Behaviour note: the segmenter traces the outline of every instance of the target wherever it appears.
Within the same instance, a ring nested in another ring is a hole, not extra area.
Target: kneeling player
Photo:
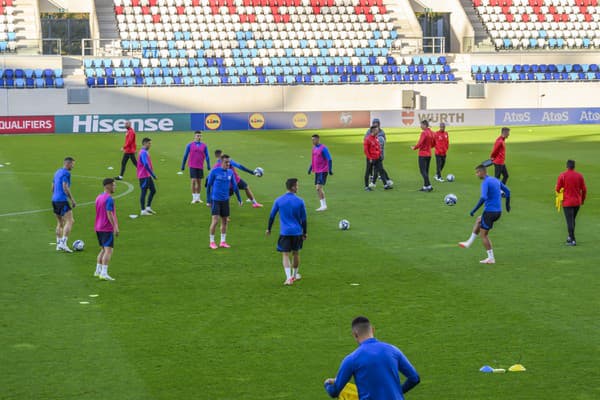
[[[277,246],[277,251],[282,252],[284,270],[286,275],[286,279],[283,285],[291,285],[296,281],[300,280],[302,276],[298,273],[299,263],[299,252],[302,248],[303,242],[307,237],[307,222],[305,205],[303,199],[296,195],[298,188],[298,180],[294,178],[290,178],[286,182],[287,193],[276,199],[272,208],[267,229],[265,234],[270,235],[275,216],[279,213],[280,225],[280,235]],[[289,260],[292,255],[293,261]]]
[[[108,265],[112,257],[114,245],[114,238],[119,235],[119,230],[114,200],[111,194],[114,194],[116,185],[115,180],[111,178],[107,178],[103,180],[104,192],[97,196],[95,204],[96,208],[95,230],[97,235],[98,241],[101,248],[97,258],[97,264],[94,276],[98,277],[103,280],[113,281],[115,279],[107,274]]]
[[[495,264],[495,259],[491,242],[488,236],[489,231],[493,228],[493,223],[500,218],[502,209],[501,202],[502,192],[505,192],[506,202],[506,211],[510,213],[510,190],[498,179],[487,175],[486,168],[482,165],[476,166],[476,175],[483,181],[481,185],[481,196],[479,201],[475,207],[470,213],[472,217],[480,207],[485,204],[482,216],[478,217],[470,237],[467,241],[458,243],[460,247],[467,248],[471,245],[477,236],[480,235],[484,246],[487,252],[487,258],[479,262],[483,264]]]

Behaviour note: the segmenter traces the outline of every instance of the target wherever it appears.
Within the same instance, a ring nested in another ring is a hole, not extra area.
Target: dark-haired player
[[[236,168],[248,173],[254,175],[254,172],[242,165],[236,162],[232,159],[230,159],[230,168],[233,173],[239,190],[244,190],[249,200],[252,204],[252,208],[259,208],[264,206],[257,202],[256,199],[247,182],[240,177],[236,170]],[[216,150],[214,153],[217,160],[213,168],[220,166],[222,153],[222,150]],[[234,195],[232,191],[230,191],[230,195]]]
[[[434,140],[436,163],[436,172],[435,179],[439,182],[444,182],[442,175],[442,171],[445,165],[446,159],[446,155],[449,147],[449,143],[448,132],[444,129],[446,128],[445,123],[440,123],[438,131],[434,133]]]
[[[579,210],[580,206],[584,204],[587,194],[587,190],[583,175],[575,171],[575,160],[568,160],[566,164],[567,170],[559,175],[555,189],[558,194],[562,192],[563,196],[562,205],[567,225],[568,233],[566,244],[569,246],[576,246],[575,231],[575,220]]]
[[[483,214],[477,219],[470,237],[467,241],[458,243],[461,248],[468,248],[479,234],[480,235],[484,246],[487,252],[487,257],[479,262],[483,264],[495,264],[495,259],[491,242],[488,236],[489,231],[493,228],[494,223],[501,217],[502,208],[501,204],[502,192],[504,192],[506,199],[506,211],[510,212],[511,208],[510,203],[510,189],[496,178],[487,175],[486,168],[482,165],[476,166],[476,176],[482,180],[481,187],[481,196],[478,203],[470,212],[470,216],[474,216],[475,212],[485,203]]]
[[[386,190],[392,189],[392,182],[389,178],[386,171],[383,169],[382,160],[381,146],[377,136],[379,130],[378,126],[375,125],[370,128],[370,134],[364,140],[363,145],[363,149],[367,159],[366,169],[364,178],[365,188],[366,191],[372,191],[371,185],[375,183],[370,180],[379,176],[380,176],[385,183],[384,188]]]
[[[141,215],[146,216],[155,214],[155,211],[151,208],[151,204],[156,191],[155,185],[153,179],[157,179],[153,169],[151,158],[149,153],[152,143],[151,139],[146,137],[142,141],[142,148],[139,154],[139,160],[137,166],[137,176],[140,183],[141,193],[140,197]],[[146,204],[146,195],[149,191],[148,199]]]
[[[490,158],[494,164],[495,169],[495,173],[494,175],[497,179],[501,179],[503,184],[506,184],[509,176],[506,166],[505,162],[506,156],[506,149],[505,140],[509,137],[510,133],[510,129],[507,127],[503,127],[501,130],[501,135],[497,138],[495,142],[491,153]]]
[[[299,252],[302,248],[303,242],[307,237],[307,221],[305,205],[303,199],[297,196],[298,182],[297,178],[291,178],[286,181],[287,193],[276,199],[270,214],[266,235],[270,235],[272,226],[275,218],[279,212],[280,224],[280,234],[277,245],[277,251],[282,253],[283,261],[283,265],[286,277],[284,285],[291,285],[296,281],[302,279],[298,271],[300,259],[299,258]]]
[[[95,229],[101,249],[97,257],[97,263],[94,275],[103,280],[113,281],[114,279],[107,272],[109,263],[112,257],[115,237],[119,235],[119,229],[114,200],[111,194],[114,194],[116,185],[115,180],[111,178],[106,178],[103,182],[104,191],[96,199],[95,204],[96,208]]]
[[[203,166],[205,161],[209,172],[211,168],[208,148],[206,144],[202,142],[202,131],[195,131],[194,136],[194,140],[187,145],[185,150],[181,168],[182,172],[185,168],[185,164],[189,157],[189,161],[188,163],[191,181],[192,199],[192,204],[197,203],[203,203],[200,197],[201,185],[201,181],[204,176]]]
[[[424,183],[420,191],[429,192],[433,191],[429,178],[429,170],[431,158],[431,148],[434,147],[434,136],[429,126],[429,122],[426,120],[421,121],[421,127],[422,131],[419,140],[415,146],[411,146],[413,150],[418,149],[418,161],[420,172],[423,178]]]
[[[318,211],[323,211],[327,210],[327,206],[323,188],[326,183],[328,174],[333,176],[332,165],[332,159],[328,149],[326,146],[320,143],[320,137],[317,133],[312,136],[312,144],[313,144],[311,165],[309,166],[308,173],[315,172],[315,183],[316,189],[320,202],[320,207],[315,210]]]
[[[74,223],[72,209],[76,207],[76,203],[70,190],[71,182],[71,171],[74,165],[75,161],[72,157],[66,157],[63,162],[63,168],[58,169],[55,173],[52,185],[52,201],[53,211],[56,217],[57,222],[56,231],[56,250],[71,253],[72,251],[68,246],[67,242]]]
[[[116,180],[122,180],[123,178],[128,160],[132,160],[131,161],[136,168],[137,166],[137,162],[135,157],[136,147],[136,136],[135,132],[132,127],[130,121],[125,122],[126,131],[125,142],[120,151],[123,151],[123,155],[121,163],[121,168],[119,176],[115,177]]]

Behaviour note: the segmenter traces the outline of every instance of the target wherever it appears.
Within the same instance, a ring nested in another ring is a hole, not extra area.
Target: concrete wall
[[[67,90],[53,89],[0,89],[0,115],[57,115],[80,114],[158,113],[284,111],[395,110],[402,108],[402,90],[414,90],[426,98],[427,109],[457,109],[563,107],[600,107],[600,97],[596,96],[600,88],[600,82],[586,83],[544,83],[486,84],[486,99],[466,99],[466,82],[455,84],[385,85],[304,86],[242,87],[238,88],[224,87],[140,88],[114,88],[90,89],[90,105],[67,105]]]
[[[56,0],[52,3],[47,0],[40,0],[39,3],[40,12],[48,12],[53,13],[59,11],[58,5],[65,10],[70,13],[91,13],[94,8],[93,4],[93,0]]]
[[[53,69],[62,68],[62,57],[50,55],[45,56],[33,55],[30,56],[26,55],[10,55],[8,56],[0,56],[0,68],[6,69],[11,67],[12,69],[19,68],[24,69],[29,68],[33,69],[40,68],[44,69],[49,68]]]

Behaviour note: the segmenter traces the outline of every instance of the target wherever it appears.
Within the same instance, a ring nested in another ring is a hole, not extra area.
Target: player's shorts
[[[282,252],[287,252],[298,251],[302,249],[303,243],[303,235],[296,236],[284,235],[280,235],[278,240],[277,247],[277,251]]]
[[[229,201],[219,201],[213,200],[211,204],[211,215],[216,216],[225,217],[229,217],[230,215],[230,208]]]
[[[97,231],[96,233],[100,247],[108,247],[113,248],[114,246],[114,233],[112,232],[101,232]]]
[[[240,190],[245,190],[249,187],[248,186],[247,182],[242,179],[241,178],[239,182],[237,182],[238,188]]]
[[[204,176],[203,169],[199,168],[194,168],[190,167],[189,170],[190,174],[190,178],[195,179],[202,179]]]
[[[53,208],[53,212],[58,216],[64,216],[67,212],[71,210],[71,207],[67,201],[62,201],[54,202],[53,200],[52,204]]]
[[[141,190],[142,189],[149,189],[150,191],[155,190],[155,186],[152,177],[148,177],[144,178],[139,178],[139,182]]]
[[[315,173],[315,185],[325,185],[327,180],[328,173],[326,172],[321,172],[319,173]]]
[[[501,212],[498,212],[484,211],[481,218],[481,227],[486,230],[491,230],[493,227],[494,222],[501,218]]]

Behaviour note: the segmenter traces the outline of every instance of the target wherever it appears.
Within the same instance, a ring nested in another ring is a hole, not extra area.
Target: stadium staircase
[[[114,8],[114,4],[113,0],[95,0],[96,13],[97,15],[99,30],[99,36],[101,40],[115,39],[119,39],[117,21],[116,23]]]
[[[41,36],[41,26],[38,3],[38,0],[14,0],[15,12],[15,17],[16,47],[17,52],[22,55],[32,54],[39,55],[40,46],[39,39]]]
[[[473,28],[474,32],[474,50],[485,51],[495,51],[495,48],[487,31],[476,10],[473,5],[473,0],[460,0],[461,5],[462,5],[469,20]]]
[[[399,37],[403,42],[402,48],[393,50],[392,55],[418,53],[420,52],[419,48],[422,40],[422,30],[416,17],[409,0],[384,0],[383,2],[390,13]]]

